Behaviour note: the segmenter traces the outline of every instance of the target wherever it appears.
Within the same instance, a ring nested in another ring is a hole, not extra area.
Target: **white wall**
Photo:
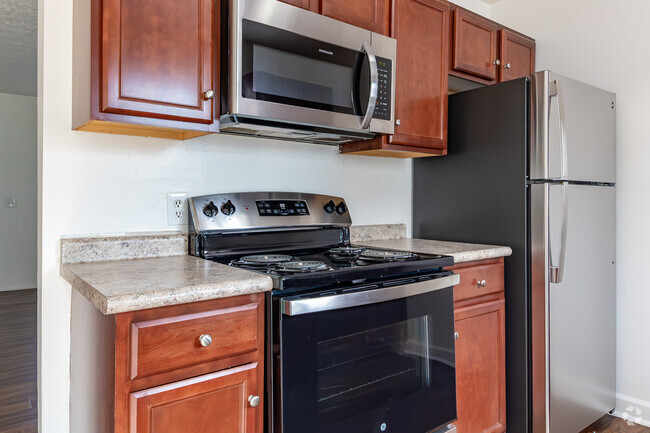
[[[646,423],[650,421],[650,293],[645,282],[650,261],[650,229],[648,225],[650,210],[650,178],[647,173],[650,162],[650,147],[647,142],[650,135],[650,108],[647,99],[650,94],[648,43],[650,34],[647,18],[650,14],[650,3],[643,0],[605,0],[577,1],[555,0],[502,0],[491,7],[491,18],[532,36],[537,40],[537,69],[549,69],[617,93],[617,249],[618,328],[617,371],[618,411],[633,419],[642,416]],[[584,354],[591,357],[599,354]]]
[[[411,213],[411,161],[357,156],[340,156],[334,147],[222,136],[207,136],[183,142],[71,131],[72,92],[73,0],[48,1],[39,0],[39,76],[40,114],[42,123],[40,192],[41,198],[39,289],[40,299],[40,433],[70,432],[70,315],[71,295],[70,286],[59,277],[59,240],[61,235],[171,229],[166,222],[165,193],[183,191],[193,195],[224,191],[273,190],[298,190],[339,195],[347,198],[354,224],[406,223],[410,233]],[[483,9],[484,5],[478,0],[465,0],[463,4]],[[73,401],[87,396],[73,395]]]
[[[0,93],[0,291],[32,288],[36,288],[37,265],[37,110],[35,97]],[[17,197],[17,208],[4,208],[4,198]]]

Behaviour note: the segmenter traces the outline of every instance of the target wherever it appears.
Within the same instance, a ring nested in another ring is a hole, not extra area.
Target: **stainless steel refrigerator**
[[[577,433],[615,407],[616,344],[615,209],[615,95],[549,71],[541,71],[530,77],[455,94],[449,97],[448,156],[414,160],[413,237],[512,246],[513,255],[505,259],[507,431],[515,433]]]

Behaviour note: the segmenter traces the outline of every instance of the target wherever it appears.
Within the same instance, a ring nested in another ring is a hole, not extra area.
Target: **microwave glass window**
[[[253,47],[253,92],[293,99],[299,99],[316,103],[348,108],[353,108],[353,101],[352,97],[353,85],[352,81],[354,73],[353,68],[340,65],[256,44]]]

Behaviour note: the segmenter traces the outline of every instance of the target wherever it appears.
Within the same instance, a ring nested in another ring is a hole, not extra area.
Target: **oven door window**
[[[369,66],[367,57],[364,53],[325,43],[286,31],[244,19],[243,24],[242,67],[242,96],[246,98],[320,110],[362,116],[367,108],[360,101],[367,100],[370,84]]]
[[[452,288],[410,298],[372,305],[292,317],[282,316],[281,364],[282,368],[282,433],[327,432],[347,433],[394,432],[424,433],[456,419]]]

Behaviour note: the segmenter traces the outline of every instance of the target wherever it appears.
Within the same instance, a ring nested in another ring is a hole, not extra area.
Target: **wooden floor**
[[[37,422],[37,296],[36,289],[5,292],[0,292],[0,433],[37,433],[38,429]]]
[[[579,433],[650,433],[650,428],[635,424],[629,425],[625,420],[609,415],[607,415],[602,418],[581,432]]]

